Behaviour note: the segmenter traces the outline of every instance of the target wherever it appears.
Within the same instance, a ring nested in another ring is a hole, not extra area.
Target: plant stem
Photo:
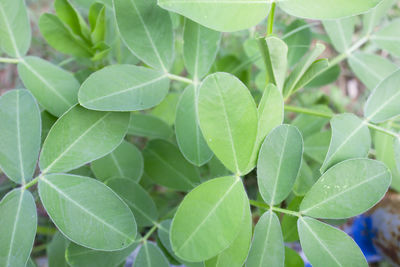
[[[194,84],[194,81],[188,78],[172,74],[168,73],[166,74],[169,79],[177,81],[184,82],[182,83]]]
[[[39,179],[40,176],[38,176],[32,180],[23,187],[25,189],[27,189],[31,187],[37,183]]]
[[[41,245],[34,247],[33,246],[32,253],[37,253],[42,251],[46,249],[47,248],[47,244],[41,244]]]
[[[157,228],[158,228],[159,224],[155,224],[146,234],[140,241],[142,242],[146,242],[148,238],[152,235]]]
[[[249,201],[251,205],[256,207],[261,208],[267,209],[282,213],[293,216],[300,217],[301,217],[301,214],[298,212],[285,209],[284,209],[277,207],[272,206],[272,207],[262,202],[257,201],[253,200],[249,200]]]
[[[8,58],[0,57],[0,63],[7,63],[16,64],[21,60],[14,58]]]
[[[276,4],[274,1],[271,6],[271,10],[268,18],[267,35],[267,36],[272,34],[273,32],[274,19]]]
[[[57,231],[57,229],[53,227],[42,226],[38,226],[37,229],[37,234],[46,235],[50,235],[50,236],[55,234]]]

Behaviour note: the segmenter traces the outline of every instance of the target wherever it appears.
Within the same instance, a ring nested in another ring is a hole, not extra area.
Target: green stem
[[[272,210],[277,212],[286,214],[292,216],[301,217],[301,214],[298,212],[285,209],[284,209],[277,207],[272,206],[272,207],[265,203],[253,200],[249,200],[250,204],[253,206],[260,208]]]
[[[0,63],[7,63],[16,64],[21,60],[14,58],[8,58],[0,57]]]
[[[42,226],[38,226],[37,229],[37,234],[46,235],[50,235],[50,236],[55,234],[57,231],[57,229],[53,227]]]
[[[33,253],[38,253],[46,249],[47,248],[47,244],[41,244],[41,245],[33,247],[32,252]]]
[[[268,18],[267,35],[267,36],[272,34],[273,32],[274,19],[275,13],[276,4],[274,1],[271,6],[271,10]]]
[[[24,189],[27,189],[31,187],[36,184],[37,184],[38,181],[40,176],[37,177],[29,182],[30,183],[25,184]]]
[[[155,231],[159,226],[159,224],[155,224],[146,234],[140,241],[142,242],[146,242],[149,237],[150,239],[150,237]]]
[[[182,83],[194,84],[194,81],[191,79],[177,75],[172,74],[168,73],[166,74],[169,79],[177,81],[184,82]]]

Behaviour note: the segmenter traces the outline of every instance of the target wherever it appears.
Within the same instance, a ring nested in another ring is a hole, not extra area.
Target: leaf
[[[94,73],[88,77],[82,85],[79,91],[79,101],[81,105],[89,109],[108,111],[131,111],[148,109],[158,104],[164,99],[168,92],[169,86],[169,80],[166,75],[158,71],[143,67],[131,65],[110,65]],[[120,79],[113,79],[118,76]]]
[[[311,82],[320,77],[329,69],[329,64],[328,59],[321,59],[314,61],[303,75],[294,88],[292,92],[294,93],[295,92],[305,87],[311,83]]]
[[[321,131],[329,121],[329,119],[325,117],[317,117],[306,114],[300,114],[292,121],[292,125],[297,127],[300,130],[302,134],[304,139],[306,139],[316,133]],[[315,105],[310,108],[318,112],[324,113],[328,114],[333,115],[332,111],[328,106],[324,105]]]
[[[0,165],[3,172],[13,181],[20,184],[24,184],[32,179],[35,170],[41,142],[41,121],[39,108],[33,96],[26,90],[11,90],[0,97]]]
[[[325,172],[305,196],[300,207],[300,212],[309,216],[318,218],[337,219],[353,217],[367,211],[381,200],[390,186],[391,176],[389,169],[381,162],[368,159],[352,159],[341,162]]]
[[[143,189],[140,185],[133,181],[127,179],[119,178],[114,178],[107,181],[106,185],[110,187],[115,193],[119,195],[130,208],[134,216],[139,227],[146,226],[152,226],[153,224],[157,224],[158,214],[157,208],[154,202],[147,191]]]
[[[176,255],[185,260],[196,262],[205,260],[214,257],[230,246],[238,235],[241,229],[243,219],[246,200],[247,197],[240,178],[227,176],[210,180],[197,187],[186,196],[180,205],[174,217],[171,228],[171,244]],[[235,209],[230,208],[235,206]]]
[[[296,127],[288,125],[281,125],[274,129],[266,138],[261,148],[257,165],[257,179],[259,188],[261,195],[265,202],[271,206],[278,204],[288,196],[298,175],[300,168],[303,150],[303,142],[301,134]]]
[[[380,30],[375,34],[371,36],[371,40],[380,48],[387,51],[394,56],[399,57],[400,57],[400,47],[399,49],[400,42],[400,38],[398,37],[400,33],[400,19],[397,19],[392,21],[386,26]]]
[[[99,10],[95,17],[97,21],[91,23],[92,30],[91,33],[91,37],[94,43],[98,43],[104,41],[105,41],[106,35],[107,22],[106,21],[106,7],[102,4],[98,2],[95,2],[91,7],[92,13],[93,11],[93,7],[94,9],[98,8]]]
[[[136,182],[139,182],[142,176],[144,167],[144,162],[143,157],[140,150],[134,145],[124,140],[117,148],[110,153],[104,157],[94,161],[91,164],[91,168],[97,179],[104,181],[110,178],[116,177],[127,178],[132,180]]]
[[[336,81],[339,77],[341,73],[341,67],[338,65],[334,65],[330,64],[327,69],[322,69],[321,71],[316,73],[315,77],[305,85],[305,89],[312,88],[316,88],[331,84],[332,83]],[[317,97],[316,94],[315,97]]]
[[[188,191],[195,187],[200,181],[200,177],[197,168],[188,162],[186,160],[180,152],[177,146],[167,141],[159,139],[149,141],[143,152],[144,160],[144,172],[156,183],[169,188],[181,191]]]
[[[400,91],[397,86],[400,82],[400,69],[398,69],[387,77],[380,83],[377,86],[373,91],[369,97],[364,107],[364,114],[366,117],[366,119],[376,123],[382,122],[400,115],[400,107],[398,104],[400,100]]]
[[[342,19],[332,20],[326,20],[322,21],[325,30],[329,37],[331,41],[333,46],[337,52],[344,53],[349,49],[352,43],[352,39],[353,35],[355,29],[356,17],[347,17]]]
[[[130,121],[128,128],[128,134],[141,137],[146,137],[150,139],[169,139],[173,135],[173,131],[171,127],[162,120],[155,116],[146,114],[132,113]]]
[[[302,163],[300,168],[300,172],[293,186],[293,193],[298,196],[304,196],[310,189],[314,184],[319,177],[316,176],[313,171],[304,159],[303,158]]]
[[[372,90],[387,77],[399,68],[386,58],[379,56],[375,54],[370,54],[362,52],[357,52],[349,56],[348,62],[352,70],[355,74],[363,83],[368,89]]]
[[[173,31],[171,19],[168,13],[157,6],[156,0],[132,0],[128,1],[122,0],[113,0],[113,4],[118,28],[122,39],[132,53],[147,64],[157,69],[167,72],[172,67],[174,52]]]
[[[284,267],[284,257],[285,259],[283,238],[280,223],[278,217],[272,211],[268,211],[262,215],[257,224],[254,231],[254,236],[248,258],[246,262],[247,267],[269,266]]]
[[[21,266],[25,266],[29,258],[31,252],[35,237],[37,225],[37,217],[35,201],[29,191],[22,189],[14,189],[4,196],[0,203],[0,248],[0,265],[6,267]]]
[[[52,220],[60,231],[72,241],[82,246],[92,249],[107,251],[119,250],[127,247],[135,241],[137,230],[135,219],[127,205],[109,188],[99,181],[87,177],[64,174],[49,174],[39,178],[39,195],[44,207]],[[99,196],[101,196],[101,202],[99,202]]]
[[[304,152],[306,156],[312,159],[320,164],[323,164],[325,158],[330,144],[331,136],[331,131],[324,131],[320,132],[317,132],[314,134],[305,139],[304,148]]]
[[[87,110],[79,106],[74,106],[59,119],[54,125],[50,131],[43,145],[39,162],[39,166],[43,173],[54,172],[63,172],[75,169],[87,163],[102,157],[116,148],[122,141],[126,133],[129,120],[129,113],[118,113],[102,112]]]
[[[354,0],[350,1],[342,0],[331,0],[327,1],[319,0],[286,0],[288,1],[279,2],[278,5],[281,9],[290,15],[310,19],[334,19],[352,16],[367,12],[369,10],[375,7],[381,0],[371,0],[367,1],[363,0]]]
[[[395,1],[396,0],[382,0],[376,7],[372,9],[367,13],[363,15],[362,26],[363,24],[363,34],[367,35],[371,33],[374,29],[376,25],[378,25],[382,18],[386,15],[388,11],[393,5]]]
[[[298,232],[297,227],[297,223],[298,217],[287,214],[284,214],[281,218],[281,225],[283,237],[283,241],[287,243],[290,242],[295,242],[299,240]],[[298,211],[299,209],[300,204],[303,198],[304,197],[294,197],[289,203],[287,207],[288,210],[294,211]]]
[[[196,80],[203,78],[207,74],[211,67],[216,57],[217,53],[219,49],[221,34],[208,28],[202,26],[197,23],[190,20],[186,19],[184,24],[183,45],[183,57],[185,65],[187,70],[190,74]]]
[[[65,255],[69,242],[69,240],[64,237],[61,233],[57,231],[53,237],[47,248],[46,252],[48,257],[48,266],[51,267],[69,267],[68,263],[67,263]]]
[[[268,82],[276,85],[280,92],[282,92],[287,70],[287,59],[288,47],[285,42],[278,38],[274,36],[270,36],[258,39],[260,48],[267,72]]]
[[[31,40],[31,31],[29,19],[26,6],[24,0],[2,0],[0,3],[0,49],[9,55],[13,57],[20,58],[26,54],[30,46]]]
[[[294,250],[290,248],[285,246],[285,267],[304,267],[304,262],[300,255]]]
[[[46,111],[45,110],[41,112],[41,122],[42,126],[41,133],[42,131],[41,138],[41,145],[44,142],[51,128],[57,120],[57,118]]]
[[[328,267],[335,266],[363,266],[367,267],[368,265],[360,249],[354,241],[346,234],[340,230],[311,218],[299,218],[298,223],[299,233],[301,245],[307,258],[313,266],[324,266]]]
[[[198,90],[193,85],[189,85],[182,94],[177,106],[175,125],[176,139],[180,150],[188,161],[197,166],[203,165],[210,160],[213,155],[204,138],[199,125],[196,104]]]
[[[263,20],[268,14],[270,10],[271,4],[265,1],[253,1],[219,0],[212,1],[206,0],[158,0],[158,4],[163,8],[189,18],[202,25],[215,30],[223,32],[231,32],[246,29],[254,26]]]
[[[153,108],[150,112],[150,114],[155,116],[159,118],[171,126],[174,124],[176,116],[177,103],[181,94],[177,92],[170,92],[160,104]]]
[[[288,46],[288,66],[292,66],[298,62],[307,52],[311,44],[312,39],[310,27],[308,23],[300,19],[295,20],[286,27],[282,39]]]
[[[397,168],[400,173],[400,141],[398,137],[395,141],[394,145],[395,159]]]
[[[138,254],[137,255],[134,263],[131,267],[168,267],[170,266],[165,256],[162,252],[155,244],[147,242],[144,242],[140,249]]]
[[[323,164],[320,170],[323,173],[332,166],[344,160],[354,158],[361,158],[366,157],[371,147],[371,136],[366,122],[360,119],[353,114],[346,113],[334,116],[331,120],[332,135],[330,145]]]
[[[75,9],[69,2],[68,0],[55,0],[54,5],[55,10],[58,18],[70,28],[74,34],[84,37],[84,34],[81,28],[81,21],[83,20],[80,16],[80,15]],[[85,25],[87,29],[87,25],[85,24]]]
[[[102,251],[94,250],[84,247],[78,245],[74,243],[69,244],[65,253],[65,256],[69,265],[67,266],[76,267],[114,267],[118,266],[137,248],[139,244],[138,240],[137,240],[126,248],[116,251]]]
[[[227,73],[216,73],[208,76],[201,85],[198,100],[198,113],[200,126],[204,137],[208,145],[221,162],[230,170],[239,175],[244,175],[249,171],[247,168],[250,162],[256,140],[258,122],[256,105],[250,93],[244,84],[234,76]]]
[[[40,104],[42,106],[53,115],[57,117],[60,116],[79,101],[77,96],[80,85],[71,72],[68,72],[49,62],[37,57],[25,57],[18,63],[18,71],[21,79],[26,87],[33,94]]]

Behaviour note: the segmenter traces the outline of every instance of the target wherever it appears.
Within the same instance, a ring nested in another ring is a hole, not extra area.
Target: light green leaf
[[[78,98],[77,96],[80,85],[71,72],[68,72],[49,62],[37,57],[25,57],[18,63],[18,70],[20,77],[27,89],[31,91],[40,104],[42,106],[53,115],[58,117],[67,111],[67,110],[78,102]]]
[[[32,179],[35,170],[41,142],[41,120],[39,108],[33,96],[26,90],[13,90],[6,93],[0,97],[0,166],[3,172],[13,181],[20,184],[24,184]]]
[[[368,159],[352,159],[341,162],[325,172],[305,196],[301,204],[300,209],[302,213],[313,217],[334,219],[349,218],[360,214],[368,210],[381,200],[390,186],[391,176],[389,169],[381,162]]]
[[[79,91],[79,101],[81,105],[89,109],[109,111],[131,111],[148,109],[158,104],[164,99],[168,92],[169,86],[169,80],[166,75],[158,71],[143,67],[131,65],[111,65],[100,70],[92,74],[82,85]],[[118,76],[120,79],[113,79]]]
[[[225,250],[231,245],[238,235],[241,229],[247,196],[240,178],[228,176],[207,181],[196,188],[187,195],[179,206],[172,223],[171,230],[171,244],[176,255],[185,260],[196,262],[205,260],[213,257]],[[235,206],[235,209],[230,208]]]
[[[388,10],[392,7],[395,1],[396,0],[382,0],[375,8],[371,9],[368,13],[364,14],[362,22],[363,28],[363,33],[366,35],[370,34],[379,23],[385,15],[387,15]]]
[[[400,141],[398,137],[395,141],[394,147],[395,157],[396,165],[399,172],[400,172]]]
[[[180,14],[193,20],[200,24],[212,29],[223,32],[231,32],[246,29],[254,26],[263,20],[269,13],[271,4],[266,1],[257,1],[218,0],[158,0],[158,4],[163,8],[176,13]]]
[[[183,38],[184,42],[183,49],[183,57],[186,68],[195,80],[201,79],[205,75],[207,74],[211,67],[216,57],[219,47],[220,42],[221,34],[208,28],[202,26],[197,23],[190,20],[186,18],[184,26],[184,33]]]
[[[0,203],[0,248],[0,266],[8,267],[21,266],[25,266],[27,262],[31,252],[35,237],[37,225],[37,216],[35,202],[30,192],[23,189],[14,189],[4,196]]]
[[[117,24],[121,37],[132,53],[147,64],[153,67],[167,72],[170,68],[173,62],[174,50],[173,35],[173,31],[171,19],[168,13],[157,6],[156,0],[113,0],[114,7]]]
[[[95,175],[98,180],[104,181],[110,178],[117,177],[127,178],[132,180],[138,183],[142,177],[144,165],[143,161],[143,157],[140,150],[134,145],[124,140],[118,147],[109,154],[104,157],[94,161],[91,164],[91,169]]]
[[[267,36],[269,37],[259,39],[259,43],[267,72],[268,82],[276,85],[280,92],[282,92],[287,70],[287,59],[288,47],[285,42],[278,38],[274,36]]]
[[[285,267],[304,267],[304,262],[300,255],[294,250],[290,248],[285,246]]]
[[[397,19],[392,21],[392,22],[372,36],[371,35],[371,40],[380,48],[387,51],[393,55],[397,57],[400,57],[400,37],[399,39],[400,31],[400,19]]]
[[[130,121],[128,128],[128,134],[141,137],[145,137],[151,139],[169,139],[173,135],[173,131],[171,127],[166,123],[162,120],[157,117],[152,115],[136,113],[132,113]]]
[[[321,174],[332,166],[344,160],[354,158],[362,158],[367,156],[371,146],[371,136],[366,122],[360,119],[353,114],[347,113],[334,116],[331,120],[330,125],[331,123],[332,135],[330,145],[323,164],[321,168]]]
[[[359,79],[366,85],[368,89],[372,90],[373,89],[388,76],[398,69],[398,67],[386,58],[379,56],[375,54],[370,54],[362,52],[358,52],[350,55],[348,62],[352,70]]]
[[[328,267],[347,266],[352,266],[367,267],[368,265],[360,249],[354,241],[346,234],[340,230],[311,218],[305,218],[298,219],[298,226],[301,245],[307,258],[313,266],[324,266]]]
[[[101,112],[88,110],[80,106],[74,106],[59,119],[54,125],[50,131],[43,145],[42,151],[40,156],[39,165],[43,173],[54,172],[63,172],[75,169],[87,163],[102,157],[116,148],[122,141],[126,133],[129,120],[129,113],[105,112]]]
[[[138,254],[132,267],[168,267],[170,266],[168,262],[168,261],[163,253],[155,244],[147,242],[144,242],[141,248],[140,249]]]
[[[265,202],[272,206],[278,204],[286,198],[291,191],[297,177],[300,169],[303,150],[303,142],[301,134],[296,127],[288,125],[281,125],[274,129],[266,138],[261,148],[257,165],[257,179],[259,188],[261,195]]]
[[[151,226],[156,223],[158,217],[158,213],[157,208],[154,202],[147,191],[144,190],[140,185],[133,181],[127,179],[119,178],[115,178],[107,181],[106,184],[108,186],[123,199],[125,203],[129,206],[137,222],[138,226]]]
[[[246,266],[249,267],[270,266],[283,267],[285,255],[284,250],[284,246],[282,232],[279,220],[277,216],[272,211],[268,211],[262,215],[257,224],[254,231],[254,236],[248,258],[246,262]]]
[[[300,196],[304,196],[310,189],[314,184],[319,177],[316,176],[313,171],[304,159],[303,158],[302,163],[300,168],[300,172],[293,186],[293,191],[295,195]]]
[[[292,93],[293,93],[303,88],[313,81],[321,76],[329,68],[329,64],[328,59],[320,59],[315,61],[314,61],[303,75],[296,85],[293,89]]]
[[[74,33],[83,37],[85,35],[84,34],[81,28],[81,21],[83,20],[80,16],[80,15],[75,9],[69,2],[69,0],[55,0],[54,3],[54,7],[58,18],[69,27],[72,31]],[[86,30],[88,31],[86,23],[85,22]]]
[[[153,115],[159,118],[171,126],[175,123],[177,104],[179,100],[179,98],[181,94],[175,91],[176,92],[170,92],[164,99],[161,103],[152,109],[151,109],[149,114]]]
[[[200,181],[200,177],[197,168],[188,162],[186,160],[180,152],[177,146],[165,140],[158,139],[149,141],[143,152],[144,160],[144,170],[148,177],[157,183],[163,186],[177,190],[188,191],[194,188]]]
[[[369,97],[365,105],[364,110],[364,114],[367,118],[369,120],[375,123],[383,122],[387,120],[395,117],[400,115],[400,105],[398,104],[400,100],[400,90],[398,90],[398,86],[400,82],[400,69],[398,69],[386,78],[380,83],[377,86],[373,91]]]
[[[104,41],[106,37],[107,24],[106,15],[106,7],[102,4],[98,2],[97,2],[92,5],[90,10],[97,9],[95,8],[99,9],[97,15],[92,19],[96,18],[96,20],[94,24],[92,21],[91,28],[92,26],[91,37],[94,43],[96,43]]]
[[[116,267],[120,265],[135,249],[139,244],[137,240],[126,248],[116,251],[104,251],[94,250],[84,247],[83,247],[71,242],[68,246],[66,251],[65,256],[69,265],[67,266],[76,267]]]
[[[39,182],[39,195],[44,207],[52,220],[60,231],[72,241],[82,246],[93,249],[107,251],[119,250],[127,247],[135,241],[137,230],[135,219],[131,211],[125,203],[109,188],[102,183],[94,179],[86,177],[64,174],[51,174],[49,175],[41,176]],[[101,196],[101,200],[99,203],[99,196]]]
[[[310,27],[312,27],[308,23],[301,19],[297,19],[288,25],[285,30],[282,39],[288,46],[288,66],[292,66],[295,64],[306,54],[310,47],[312,39]]]
[[[320,132],[317,132],[314,134],[305,139],[304,148],[304,152],[306,156],[314,160],[320,164],[323,164],[325,158],[330,144],[331,136],[331,131],[324,131]]]
[[[233,75],[226,73],[216,73],[208,76],[203,82],[200,88],[198,103],[198,110],[200,126],[204,137],[212,151],[229,170],[241,175],[246,174],[249,170],[247,169],[250,162],[256,140],[258,123],[258,118],[256,106],[252,97],[249,91],[243,83]]]
[[[0,49],[9,55],[18,58],[24,56],[27,52],[30,46],[31,40],[31,31],[29,19],[26,6],[24,0],[2,0],[0,3]]]
[[[343,0],[288,0],[278,2],[278,6],[284,11],[290,15],[304,18],[313,19],[334,19],[356,15],[367,12],[369,10],[375,7],[381,0],[353,0],[351,1]]]
[[[68,263],[67,263],[65,255],[69,242],[69,240],[64,237],[61,233],[62,232],[57,231],[53,237],[46,250],[48,258],[48,266],[51,267],[69,267]]]
[[[177,106],[175,125],[175,129],[177,142],[182,153],[188,161],[195,165],[199,166],[203,165],[210,160],[213,154],[205,141],[198,122],[196,103],[197,94],[198,92],[194,86],[190,84],[182,94]]]
[[[352,43],[352,39],[355,28],[356,17],[352,16],[354,17],[349,17],[341,19],[333,20],[326,20],[322,21],[324,28],[330,39],[335,50],[341,53],[346,52],[350,47]]]

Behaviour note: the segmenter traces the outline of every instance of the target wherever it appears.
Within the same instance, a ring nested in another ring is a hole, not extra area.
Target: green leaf
[[[329,68],[329,64],[328,59],[320,59],[315,61],[314,61],[300,79],[297,83],[295,87],[293,88],[292,93],[293,93],[303,88],[322,75]]]
[[[293,186],[293,191],[295,195],[300,196],[304,196],[310,189],[314,184],[319,177],[316,176],[313,171],[304,159],[303,158],[302,163],[300,168],[300,172]]]
[[[362,120],[353,114],[347,113],[334,116],[331,120],[330,125],[331,123],[332,135],[330,145],[323,164],[321,168],[321,174],[332,166],[344,160],[354,158],[362,158],[367,156],[371,146],[371,136],[366,122]]]
[[[371,9],[368,13],[364,14],[362,22],[363,28],[363,33],[366,35],[370,34],[379,23],[393,5],[395,2],[395,0],[382,0],[375,8]]]
[[[50,131],[43,145],[42,151],[40,156],[39,165],[43,173],[54,172],[63,172],[75,169],[87,163],[102,157],[116,148],[122,141],[126,133],[129,120],[129,113],[117,113],[92,111],[85,109],[80,106],[74,106],[59,119],[54,125]]]
[[[328,267],[339,266],[354,266],[367,267],[368,265],[360,249],[354,241],[346,234],[340,230],[311,218],[300,218],[298,221],[298,226],[301,245],[307,258],[313,266],[324,266]]]
[[[68,0],[55,0],[54,5],[55,10],[58,18],[71,29],[74,34],[79,35],[83,37],[84,36],[83,32],[81,28],[81,21],[83,20],[75,9],[69,2]],[[87,28],[86,24],[85,25]]]
[[[394,145],[395,159],[397,168],[400,173],[400,141],[398,137],[395,141]]]
[[[306,114],[300,114],[292,121],[292,125],[297,127],[301,132],[304,138],[305,139],[306,139],[316,133],[321,131],[329,121],[329,118],[321,117],[317,117]],[[332,114],[332,111],[328,106],[324,105],[314,105],[316,106],[311,106],[311,109],[315,110],[315,111],[324,113],[328,114]]]
[[[295,20],[285,28],[284,35],[281,39],[288,45],[288,66],[292,66],[298,62],[307,52],[311,44],[312,39],[310,27],[308,23],[300,19]]]
[[[284,11],[290,15],[310,19],[334,19],[352,16],[367,12],[369,10],[375,7],[382,0],[371,0],[367,1],[363,0],[354,0],[350,1],[342,0],[331,0],[327,1],[321,0],[287,0],[287,1],[278,2],[278,6]]]
[[[169,80],[166,75],[161,72],[147,68],[133,65],[111,65],[100,70],[92,74],[82,85],[79,91],[79,101],[81,105],[89,109],[109,111],[131,111],[148,109],[158,104],[164,99],[168,92],[169,86]],[[116,81],[114,77],[120,77]]]
[[[158,215],[157,207],[147,191],[144,190],[140,185],[133,181],[127,179],[119,178],[114,178],[116,179],[111,179],[106,182],[106,185],[110,187],[113,191],[119,195],[130,208],[135,218],[137,223],[139,227],[146,226],[151,226],[157,223]]]
[[[69,240],[64,237],[61,233],[62,232],[57,231],[53,237],[51,241],[47,247],[48,265],[50,267],[69,267],[68,263],[67,263],[65,255],[69,242]]]
[[[136,241],[126,248],[116,251],[104,251],[94,250],[84,247],[78,245],[74,243],[69,244],[65,253],[65,256],[69,265],[67,266],[76,267],[116,267],[120,265],[136,248],[140,242]]]
[[[199,122],[204,137],[212,151],[227,168],[239,175],[246,174],[249,170],[247,169],[250,162],[256,140],[258,120],[256,105],[249,91],[243,83],[233,75],[226,73],[216,73],[208,76],[203,82],[200,88],[198,103]]]
[[[18,70],[20,77],[27,89],[31,91],[40,104],[42,106],[53,115],[58,117],[67,111],[67,110],[78,102],[78,98],[77,96],[80,85],[71,72],[68,72],[49,62],[37,57],[25,57],[18,63]]]
[[[288,125],[281,125],[274,129],[266,138],[261,148],[257,165],[257,179],[259,188],[261,195],[265,202],[272,206],[278,204],[286,198],[291,191],[299,172],[300,168],[303,150],[303,142],[301,134],[296,127]]]
[[[60,231],[72,241],[82,246],[93,249],[107,251],[119,250],[127,247],[135,241],[137,230],[135,219],[131,211],[125,203],[109,188],[102,183],[94,179],[86,177],[64,174],[51,174],[49,175],[41,176],[39,182],[39,195],[44,207],[52,220]],[[101,196],[101,202],[99,202],[99,196]]]
[[[132,113],[130,121],[128,128],[128,134],[141,137],[145,137],[151,139],[169,139],[173,135],[173,131],[171,127],[166,123],[162,120],[157,117],[152,115],[136,113]]]
[[[341,73],[341,67],[338,65],[332,65],[332,64],[328,66],[328,68],[322,70],[322,71],[316,74],[319,74],[305,85],[305,88],[318,88],[323,86],[328,85],[336,81],[339,77]],[[317,92],[320,94],[323,92]],[[308,92],[309,94],[313,92]],[[314,96],[317,97],[317,95]]]
[[[96,9],[96,7],[100,9],[96,15],[95,17],[96,19],[95,23],[92,22],[91,25],[92,28],[91,37],[94,43],[98,43],[104,41],[106,37],[107,24],[106,21],[106,7],[102,4],[101,4],[97,2],[91,6],[92,13],[93,12],[93,8]],[[92,15],[92,19],[94,19],[93,14]],[[89,16],[90,18],[90,13]]]
[[[199,166],[203,165],[210,160],[213,155],[204,138],[199,125],[196,104],[196,100],[198,91],[193,85],[189,85],[182,94],[177,106],[175,125],[175,129],[177,142],[182,153],[188,161],[195,165]]]
[[[164,99],[160,104],[153,108],[150,112],[150,114],[155,116],[159,118],[171,126],[174,124],[176,116],[177,103],[181,94],[177,92],[170,92]]]
[[[138,254],[132,267],[168,267],[170,266],[165,256],[162,252],[155,244],[147,242],[144,242],[140,249]]]
[[[39,108],[33,96],[26,90],[11,90],[0,97],[0,166],[3,172],[13,181],[20,184],[24,184],[32,178],[35,170],[41,142],[41,121]]]
[[[349,17],[341,19],[333,20],[328,20],[322,21],[324,28],[330,39],[335,50],[341,53],[345,53],[350,47],[352,43],[352,39],[353,35],[355,29],[356,17],[352,16],[354,17]]]
[[[299,240],[299,238],[297,228],[297,217],[288,214],[284,214],[281,218],[281,225],[283,237],[283,241],[288,243],[289,242],[295,242]],[[294,211],[298,211],[299,209],[300,204],[303,198],[301,197],[294,197],[289,203],[287,207],[288,210]]]
[[[42,15],[39,20],[39,28],[43,36],[47,42],[51,46],[62,53],[69,54],[75,57],[80,58],[89,58],[93,56],[94,51],[89,47],[87,43],[77,36],[73,34],[71,30],[65,26],[61,20],[55,15],[46,13]]]
[[[396,19],[375,34],[371,36],[371,40],[380,48],[387,51],[393,55],[393,56],[400,57],[400,40],[398,37],[400,34],[400,19]]]
[[[118,28],[122,39],[133,54],[150,66],[167,72],[171,67],[173,62],[174,52],[173,31],[171,19],[168,13],[157,6],[156,0],[133,0],[129,1],[123,0],[113,0],[114,9]]]
[[[400,68],[383,80],[373,91],[369,97],[365,105],[364,110],[364,114],[367,119],[375,123],[383,122],[387,120],[395,117],[400,115],[400,105],[398,105],[400,98],[400,90],[397,89],[400,82]]]
[[[0,3],[0,49],[9,55],[13,57],[19,58],[25,55],[30,47],[31,39],[31,31],[29,19],[26,6],[24,0],[2,0]]]
[[[221,36],[221,34],[208,28],[202,26],[197,23],[187,19],[185,21],[183,38],[184,42],[183,49],[183,57],[186,68],[189,73],[195,80],[200,79],[207,74],[211,67],[216,57],[219,47]]]
[[[351,68],[354,73],[363,83],[368,89],[372,90],[387,77],[399,68],[386,58],[375,54],[370,54],[362,52],[357,52],[349,56],[348,62]]]
[[[323,164],[325,158],[330,144],[331,136],[331,131],[324,131],[320,132],[317,132],[314,134],[305,139],[304,148],[304,152],[306,156],[314,160],[320,164]]]
[[[247,197],[242,183],[240,178],[227,176],[210,180],[202,184],[189,193],[183,200],[178,209],[173,220],[171,228],[171,244],[176,255],[185,260],[196,262],[205,260],[213,257],[225,250],[231,245],[238,235],[240,231],[244,217],[244,212]]]
[[[56,117],[52,115],[48,112],[44,110],[41,113],[42,135],[41,133],[41,141],[42,145],[49,132],[51,128],[57,120],[57,117]]]
[[[144,170],[148,177],[150,178],[158,184],[173,189],[183,191],[188,191],[195,187],[200,181],[200,177],[197,168],[188,162],[186,160],[180,152],[177,146],[165,140],[157,139],[149,141],[143,152],[144,160]]]
[[[285,267],[304,267],[304,262],[300,255],[294,250],[290,248],[285,246]]]
[[[283,267],[285,255],[284,250],[284,246],[282,232],[279,220],[277,216],[272,211],[268,211],[262,215],[257,224],[254,231],[254,236],[248,258],[246,262],[246,267],[270,266]]]
[[[21,266],[25,266],[27,262],[31,252],[35,237],[37,225],[37,217],[35,201],[29,191],[22,189],[14,189],[4,196],[0,203],[0,248],[0,265],[6,267]]]
[[[287,70],[287,59],[288,47],[285,42],[278,38],[274,36],[267,36],[269,37],[259,39],[259,43],[264,61],[267,72],[268,82],[276,85],[278,89],[282,92]]]
[[[189,1],[185,0],[158,0],[158,4],[163,8],[176,13],[180,14],[193,20],[200,24],[212,29],[223,32],[231,32],[246,29],[254,26],[263,20],[268,14],[270,10],[271,4],[266,1],[253,1],[219,0],[212,1],[204,0],[193,0]]]
[[[118,147],[109,154],[104,157],[94,161],[91,164],[91,168],[97,179],[104,181],[110,178],[117,177],[127,178],[132,180],[136,182],[139,182],[142,176],[144,167],[143,158],[140,150],[134,145],[124,140]]]
[[[381,162],[368,159],[350,159],[342,162],[334,166],[321,176],[311,189],[305,196],[301,204],[300,209],[302,213],[313,217],[333,219],[349,218],[360,214],[368,210],[381,200],[387,191],[391,181],[391,175],[389,169]]]

